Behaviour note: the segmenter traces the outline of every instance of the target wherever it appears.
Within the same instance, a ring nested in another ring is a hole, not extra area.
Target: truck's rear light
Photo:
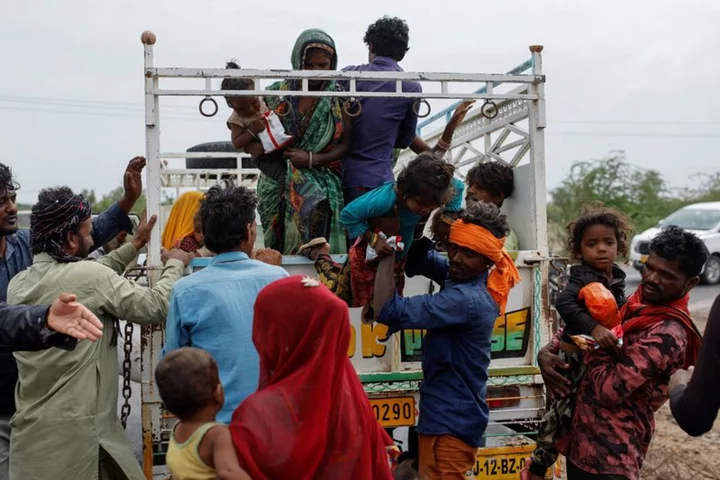
[[[515,407],[519,406],[521,400],[520,389],[518,386],[506,386],[502,387],[488,387],[486,400],[490,409],[499,409]]]

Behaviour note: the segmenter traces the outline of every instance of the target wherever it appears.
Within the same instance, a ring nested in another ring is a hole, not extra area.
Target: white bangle
[[[313,168],[312,163],[313,165],[313,152],[309,152],[309,168],[311,169]]]

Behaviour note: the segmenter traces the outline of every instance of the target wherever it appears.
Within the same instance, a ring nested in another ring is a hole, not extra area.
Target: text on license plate
[[[415,398],[410,396],[408,397],[378,398],[370,399],[370,403],[375,417],[382,426],[387,428],[392,427],[415,426]]]
[[[527,454],[512,454],[489,457],[481,454],[477,457],[476,463],[473,469],[473,473],[476,479],[511,480],[517,480],[520,471],[524,468]]]

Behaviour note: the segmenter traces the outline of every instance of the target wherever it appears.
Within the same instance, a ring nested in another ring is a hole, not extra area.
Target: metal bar
[[[545,172],[545,149],[544,126],[541,109],[545,103],[539,99],[529,103],[529,116],[530,153],[533,164],[531,185],[532,193],[532,200],[531,204],[535,210],[531,216],[534,223],[532,230],[535,234],[533,249],[537,250],[543,255],[547,255],[548,248],[547,227],[547,217],[546,204],[547,196]],[[533,58],[533,72],[542,73],[541,46],[530,46]],[[534,85],[530,89],[537,94],[538,87]]]
[[[522,159],[527,153],[530,149],[530,141],[528,140],[527,139],[525,145],[518,150],[511,161],[510,164],[513,168],[517,166]]]
[[[468,145],[470,144],[464,144],[459,148],[459,152],[457,154],[453,156],[453,159],[452,164],[456,166],[457,167],[459,163],[468,151]]]
[[[532,164],[530,185],[531,201],[531,225],[534,235],[532,248],[542,257],[548,257],[547,207],[546,203],[547,199],[545,153],[545,114],[544,89],[537,85],[530,85],[530,91],[538,96],[538,100],[528,102],[529,112],[528,116],[529,128],[529,153]],[[537,353],[541,347],[547,343],[551,335],[552,323],[552,316],[550,310],[548,284],[548,268],[549,260],[543,259],[534,267],[533,298],[532,310],[534,333],[531,343],[532,347],[528,349],[529,360],[537,365]],[[533,73],[542,74],[542,46],[536,45],[530,47],[533,60]]]
[[[485,155],[494,159],[495,160],[505,164],[506,163],[507,163],[501,156],[493,152],[489,152]]]
[[[528,132],[524,131],[516,126],[511,124],[507,124],[506,128],[516,134],[525,138],[528,138],[529,136]]]
[[[459,106],[461,102],[456,102],[431,116],[422,122],[418,124],[418,129],[420,130],[428,125],[441,118],[445,115],[455,110]],[[531,68],[533,64],[533,58],[531,58],[507,72],[507,75],[517,76],[521,73]],[[482,93],[486,92],[486,87],[484,86],[474,92],[477,93]],[[495,82],[496,86],[504,82],[499,83]]]
[[[326,91],[280,90],[156,90],[155,94],[159,96],[169,96],[248,97],[262,96],[267,97],[290,97],[294,96],[317,97],[350,98],[401,98],[452,99],[475,100],[538,100],[537,94],[501,94],[467,93],[458,92],[454,93],[428,92],[421,93],[409,92],[369,92]]]
[[[496,151],[505,141],[508,137],[511,132],[507,128],[503,130],[489,150],[492,151]]]
[[[465,82],[480,83],[491,82],[497,85],[501,83],[536,83],[545,81],[544,76],[531,74],[486,74],[427,72],[406,72],[354,71],[302,70],[267,70],[245,69],[213,69],[152,67],[146,69],[146,76],[162,78],[251,78],[300,80],[304,79],[319,80],[348,80],[352,79],[361,80],[437,82],[447,81],[452,82]]]
[[[472,141],[484,136],[505,128],[509,126],[510,123],[517,122],[525,119],[529,116],[527,111],[521,111],[503,118],[479,129],[474,130],[467,134],[460,136],[454,140],[458,143]]]
[[[469,151],[470,150],[473,153],[479,156],[481,156],[484,154],[481,152],[471,144],[468,142],[466,142],[465,145]]]
[[[165,176],[172,175],[189,175],[198,176],[209,175],[214,176],[235,175],[239,172],[249,175],[259,175],[261,170],[254,168],[256,169],[247,168],[249,169],[166,169],[162,170],[161,175]]]
[[[527,139],[523,138],[507,144],[505,144],[497,148],[493,149],[494,153],[500,154],[501,153],[512,149],[520,146],[526,143],[527,143]]]
[[[243,152],[160,152],[160,158],[164,159],[183,158],[181,159],[190,158],[228,158],[232,157],[239,158],[251,158],[251,156]]]
[[[488,134],[484,136],[484,151],[487,156],[493,149],[492,146],[492,136]],[[483,116],[481,121],[484,127],[490,124],[491,120]],[[491,83],[486,84],[487,93],[492,94],[494,85]]]
[[[158,97],[154,94],[158,87],[158,77],[145,77],[144,81],[145,95],[145,123],[147,174],[146,184],[147,200],[147,207],[150,215],[156,214],[160,220],[161,180],[159,173],[161,167],[159,155],[160,147],[160,117]],[[153,387],[154,344],[156,340],[151,326],[144,326],[142,330],[141,355],[141,373],[142,377],[141,394],[141,415],[143,446],[144,472],[147,479],[153,479],[153,431],[155,426],[153,420],[153,409],[156,408]],[[152,230],[148,250],[148,266],[153,267],[161,264],[160,253],[160,233],[162,229],[162,224]],[[143,39],[144,49],[144,64],[145,70],[153,67],[153,41]],[[156,277],[156,272],[151,272],[148,276],[148,283],[153,287]]]

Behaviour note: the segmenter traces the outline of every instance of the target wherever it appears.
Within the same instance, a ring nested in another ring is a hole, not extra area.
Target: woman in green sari
[[[279,113],[287,133],[294,136],[293,145],[281,153],[285,160],[279,175],[261,174],[258,185],[259,205],[258,209],[263,227],[265,246],[279,251],[286,255],[297,254],[300,246],[317,237],[326,237],[333,253],[344,253],[346,249],[345,233],[339,217],[343,206],[340,161],[348,151],[352,122],[344,115],[341,99],[328,97],[265,97],[267,105]],[[336,70],[337,56],[333,39],[322,30],[312,29],[302,33],[296,41],[291,58],[293,70]],[[333,91],[341,89],[334,81],[310,80],[308,89],[318,91]],[[286,80],[269,85],[268,90],[300,90],[301,83],[297,80]],[[257,163],[265,161],[261,156]]]

